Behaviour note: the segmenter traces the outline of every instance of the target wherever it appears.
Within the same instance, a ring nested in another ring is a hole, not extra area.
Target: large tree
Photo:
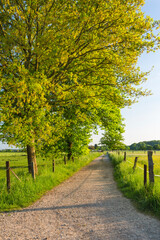
[[[88,145],[90,141],[91,133],[92,130],[96,121],[96,116],[95,111],[92,104],[91,103],[92,98],[88,103],[86,107],[86,105],[82,106],[81,104],[74,104],[66,106],[64,108],[63,117],[65,120],[66,124],[66,128],[64,132],[63,137],[58,141],[59,148],[62,152],[66,152],[68,156],[68,160],[70,160],[71,156],[80,155],[85,153],[88,149]]]
[[[125,145],[123,143],[124,138],[123,140],[124,127],[123,120],[121,116],[120,110],[115,108],[112,108],[108,114],[105,114],[105,116],[103,116],[103,120],[104,132],[103,136],[101,139],[101,143],[104,147],[104,144],[108,149],[112,150],[119,149],[124,149]]]
[[[144,1],[142,0],[132,0],[126,1],[122,0],[102,1],[97,0],[83,1],[64,0],[60,1],[48,0],[33,1],[29,0],[25,1],[21,0],[2,0],[0,3],[0,41],[1,45],[0,52],[1,96],[0,114],[1,118],[1,136],[9,143],[27,145],[28,155],[31,160],[35,162],[35,146],[40,144],[41,141],[51,141],[49,136],[55,137],[55,143],[58,139],[57,128],[61,137],[61,130],[64,123],[63,114],[64,106],[75,103],[87,108],[89,99],[93,99],[94,108],[98,108],[104,100],[116,106],[121,107],[132,102],[139,95],[146,94],[136,87],[145,79],[145,75],[136,66],[137,60],[144,50],[151,51],[154,47],[156,42],[156,38],[153,34],[153,28],[158,25],[140,11]]]

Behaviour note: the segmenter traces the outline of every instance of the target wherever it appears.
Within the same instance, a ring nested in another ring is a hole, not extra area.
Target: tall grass
[[[70,161],[66,163],[68,164],[64,166],[63,159],[58,159],[56,164],[54,174],[52,171],[52,159],[50,158],[44,160],[41,158],[38,159],[39,173],[34,181],[31,176],[28,172],[27,166],[27,162],[25,154],[14,155],[14,158],[11,154],[7,156],[2,156],[5,158],[5,162],[9,158],[11,160],[11,166],[15,172],[21,180],[20,182],[11,172],[11,188],[9,194],[6,189],[5,168],[5,164],[0,155],[0,159],[0,201],[0,211],[7,211],[20,208],[25,207],[29,205],[41,197],[45,193],[49,190],[56,186],[71,176],[77,171],[84,166],[90,163],[94,159],[103,154],[94,152],[86,156],[80,157],[80,159],[76,158],[74,162]]]
[[[142,169],[137,167],[135,171],[133,169],[133,165],[134,161],[131,160],[133,160],[135,156],[130,156],[128,157],[128,161],[124,162],[123,160],[123,156],[118,156],[114,154],[110,154],[110,158],[114,167],[114,176],[118,186],[126,197],[131,199],[139,209],[146,212],[151,213],[160,218],[160,178],[155,178],[155,182],[154,186],[149,184],[148,182],[146,186],[144,186],[144,178],[143,171]],[[145,156],[143,160],[145,162],[139,162],[139,166],[143,167],[143,163],[147,163],[146,161],[147,157]],[[156,156],[156,161],[158,161],[157,158]],[[158,172],[158,170],[154,169]]]

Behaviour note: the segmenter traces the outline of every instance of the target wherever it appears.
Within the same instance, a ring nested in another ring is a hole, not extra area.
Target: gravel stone
[[[118,190],[115,182],[113,178],[113,169],[109,159],[107,156],[103,156],[96,159],[90,164],[81,170],[72,177],[50,191],[34,204],[27,208],[7,213],[0,214],[0,240],[62,240],[60,239],[69,240],[152,240],[160,240],[160,221],[150,216],[141,213],[136,210],[129,200],[122,196],[122,193]]]

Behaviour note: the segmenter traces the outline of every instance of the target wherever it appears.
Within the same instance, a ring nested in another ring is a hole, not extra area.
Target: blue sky
[[[160,140],[160,50],[154,53],[144,54],[140,58],[138,63],[142,71],[147,71],[154,67],[148,78],[148,80],[143,86],[148,89],[152,90],[152,96],[146,97],[139,98],[139,102],[131,106],[131,108],[126,108],[122,110],[122,115],[125,119],[124,123],[125,123],[124,143],[128,145],[135,142],[151,140]],[[143,8],[144,13],[150,16],[155,20],[160,20],[160,0],[146,0],[145,6]],[[99,135],[92,135],[93,140],[93,144],[98,143],[100,138],[102,137],[101,131],[99,131]],[[5,144],[0,143],[0,149],[3,149],[9,147]]]

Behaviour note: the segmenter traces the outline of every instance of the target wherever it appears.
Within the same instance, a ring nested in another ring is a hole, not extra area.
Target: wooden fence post
[[[7,190],[9,193],[10,189],[10,165],[9,161],[6,161],[6,170],[7,184]]]
[[[133,165],[133,170],[135,170],[138,158],[139,157],[135,157],[134,166]]]
[[[146,186],[147,182],[147,165],[144,165],[144,186]]]
[[[31,166],[32,174],[33,179],[35,179],[35,173],[34,162],[31,162]]]
[[[149,173],[149,180],[150,184],[154,184],[154,174],[153,167],[154,165],[152,157],[153,151],[148,151],[148,159]]]
[[[55,169],[55,160],[53,159],[52,168],[54,173]]]
[[[124,161],[126,161],[126,152],[124,152]]]
[[[66,156],[64,156],[64,163],[66,166]]]

